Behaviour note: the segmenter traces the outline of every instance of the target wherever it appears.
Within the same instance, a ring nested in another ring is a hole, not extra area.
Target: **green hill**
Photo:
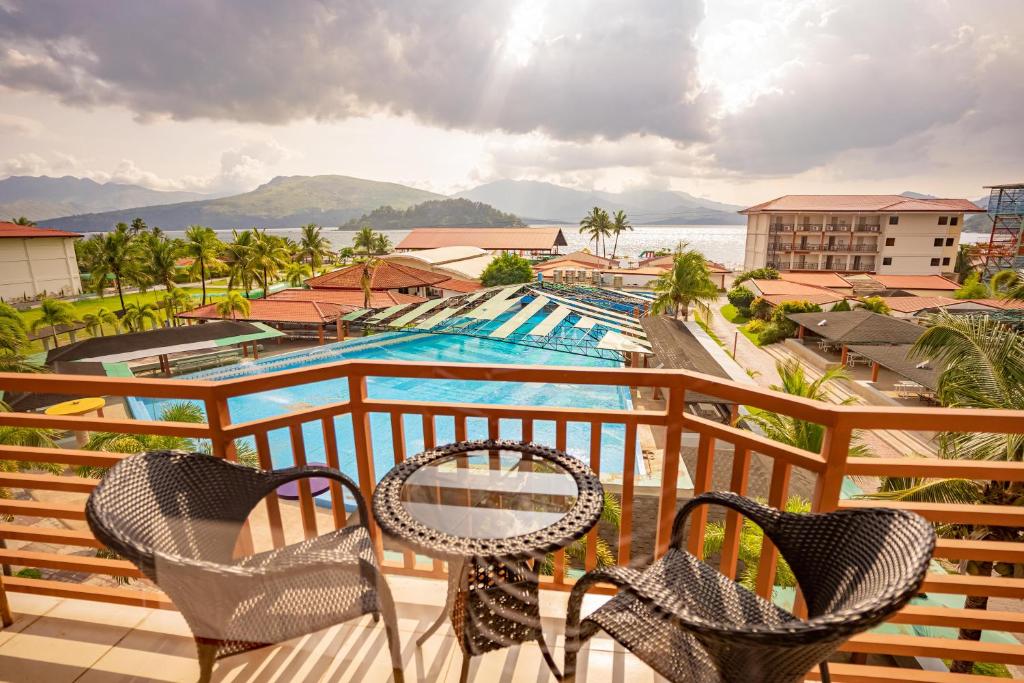
[[[219,229],[252,227],[271,228],[297,227],[310,222],[337,227],[382,205],[402,209],[433,199],[444,199],[441,195],[394,183],[380,182],[336,175],[278,177],[250,192],[222,198],[69,216],[44,221],[45,226],[84,231],[100,231],[109,229],[118,222],[129,222],[136,217],[142,217],[148,224],[168,230],[181,230],[192,224],[199,224]]]
[[[370,226],[377,230],[391,230],[427,226],[440,226],[459,227],[463,226],[488,227],[523,226],[523,222],[515,214],[501,212],[489,205],[464,199],[442,199],[427,201],[405,209],[382,206],[343,225],[341,229],[357,229],[365,225]]]

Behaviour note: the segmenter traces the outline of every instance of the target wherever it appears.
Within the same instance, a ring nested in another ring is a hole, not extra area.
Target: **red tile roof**
[[[476,291],[483,289],[483,285],[478,282],[457,278],[450,278],[432,286],[435,288],[463,293],[467,293]]]
[[[908,289],[954,291],[959,289],[960,285],[939,275],[885,275],[873,274],[868,276],[888,289]]]
[[[951,304],[962,303],[960,300],[942,296],[930,297],[902,296],[904,297],[880,297],[889,307],[893,311],[904,313],[913,313],[934,308],[941,308]]]
[[[557,270],[600,270],[610,267],[610,265],[589,261],[579,260],[575,258],[570,259],[552,260],[544,262],[533,267],[536,272],[545,272]]]
[[[639,264],[641,267],[654,266],[663,266],[668,267],[672,265],[674,258],[674,254],[658,256],[640,260]],[[713,273],[728,273],[732,271],[720,263],[710,261],[706,261],[709,271]]]
[[[82,237],[82,234],[57,229],[32,226],[24,226],[13,223],[0,221],[0,238],[52,238],[56,237],[71,238],[75,238]]]
[[[774,306],[778,305],[785,302],[807,302],[819,305],[825,305],[831,303],[835,303],[843,299],[843,296],[832,293],[820,292],[822,293],[809,293],[797,295],[785,294],[766,295],[762,297]]]
[[[370,268],[370,288],[375,291],[405,288],[411,288],[434,285],[450,278],[450,276],[391,262],[379,261]],[[362,291],[363,264],[357,264],[308,279],[305,283],[312,288],[355,290]]]
[[[791,282],[810,286],[832,288],[852,289],[853,285],[838,274],[833,272],[823,273],[805,273],[783,272],[779,274],[779,279]]]
[[[279,291],[268,296],[269,301],[313,301],[338,305],[344,308],[349,312],[364,307],[364,293],[360,290],[316,289],[305,289],[293,288]],[[370,306],[374,308],[382,308],[400,304],[425,302],[427,298],[391,291],[371,291]]]
[[[560,228],[504,228],[462,227],[458,228],[422,227],[414,228],[395,248],[399,250],[408,249],[418,250],[452,246],[473,246],[489,250],[545,250],[568,245]]]
[[[985,211],[967,199],[944,199],[934,198],[922,199],[910,198],[899,195],[786,195],[772,200],[743,209],[738,213],[745,214],[768,212],[932,212],[972,212],[981,213]]]
[[[332,322],[348,311],[342,306],[327,302],[262,299],[249,300],[250,310],[249,315],[235,314],[235,320],[265,322],[320,324]],[[212,303],[178,315],[179,318],[204,319],[223,319],[216,311],[216,304]]]
[[[964,303],[969,302],[976,303],[1001,309],[1014,310],[1024,310],[1024,300],[1004,299],[995,299],[988,298],[984,299],[958,300],[958,303]]]
[[[781,279],[774,280],[754,279],[749,282],[753,283],[763,296],[767,297],[773,295],[799,296],[806,295],[835,295],[835,293],[823,288],[799,283]]]
[[[610,267],[613,263],[612,259],[593,254],[585,251],[576,251],[567,254],[556,256],[543,262],[539,267],[544,267],[564,261],[573,261],[579,263],[584,263],[604,267]]]

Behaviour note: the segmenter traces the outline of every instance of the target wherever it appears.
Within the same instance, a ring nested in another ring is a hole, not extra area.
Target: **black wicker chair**
[[[162,588],[187,620],[197,644],[201,683],[209,680],[216,659],[286,641],[366,614],[384,618],[395,682],[403,681],[396,616],[391,595],[379,570],[367,526],[367,509],[355,482],[336,470],[320,467],[293,468],[277,471],[261,471],[207,455],[163,451],[130,456],[111,469],[89,497],[85,517],[96,537],[112,550],[134,563],[144,574]],[[247,515],[266,495],[285,483],[311,476],[333,479],[349,491],[356,501],[359,523],[295,544],[235,560],[231,555]]]
[[[787,683],[801,681],[815,665],[820,665],[823,682],[829,680],[826,659],[851,636],[875,626],[903,606],[916,594],[925,576],[936,541],[931,525],[919,515],[883,508],[816,514],[784,513],[730,493],[706,493],[688,502],[675,517],[670,550],[646,569],[615,567],[590,572],[577,582],[570,596],[566,628],[565,681],[574,681],[577,654],[583,642],[602,629],[664,677],[674,682],[725,683]],[[736,583],[683,550],[686,516],[698,505],[711,503],[731,508],[759,525],[791,567],[806,600],[808,619],[799,619]],[[617,595],[580,622],[581,603],[586,590],[599,582],[618,586]]]

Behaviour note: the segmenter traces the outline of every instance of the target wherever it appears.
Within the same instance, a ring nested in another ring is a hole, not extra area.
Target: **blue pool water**
[[[230,367],[192,374],[185,378],[217,380],[303,367],[351,358],[447,363],[456,362],[566,366],[613,367],[617,362],[461,335],[425,335],[407,332],[390,332]],[[622,387],[554,384],[531,384],[454,380],[430,380],[395,378],[368,378],[368,391],[370,398],[515,405],[618,409],[631,408],[628,390]],[[231,398],[228,405],[234,422],[257,420],[347,399],[347,380],[342,378]],[[390,416],[376,413],[370,417],[376,478],[382,477],[394,464]],[[625,425],[604,425],[601,437],[601,472],[622,473]],[[346,415],[335,419],[340,467],[347,474],[356,478],[351,419]],[[293,465],[290,437],[286,428],[269,432],[272,461],[276,468]],[[321,423],[305,423],[303,431],[307,462],[326,462]],[[590,424],[570,423],[567,429],[567,448],[570,453],[589,461]],[[128,401],[136,419],[158,419],[164,407],[174,401],[165,399],[132,398]],[[404,423],[407,456],[423,450],[422,418],[407,414]],[[453,418],[437,418],[434,436],[437,444],[455,441]],[[555,443],[554,422],[539,421],[534,424],[534,441],[551,445]],[[486,438],[486,420],[472,417],[467,422],[467,438]],[[518,440],[522,430],[518,420],[501,420],[500,437]]]

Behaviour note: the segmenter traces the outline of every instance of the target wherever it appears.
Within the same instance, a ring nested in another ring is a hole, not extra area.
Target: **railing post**
[[[13,625],[13,618],[5,588],[3,582],[3,576],[1,571],[0,574],[0,622],[4,628]]]
[[[367,398],[366,381],[365,375],[356,373],[349,369],[348,381],[349,407],[351,416],[359,487],[368,507],[370,506],[375,485],[375,477],[371,436],[370,414],[366,411],[365,402]],[[383,560],[383,543],[379,528],[370,512],[370,519],[365,520],[378,555],[378,559]]]
[[[840,415],[835,425],[827,428],[822,443],[821,454],[826,462],[825,469],[817,476],[811,507],[811,512],[829,512],[837,509],[852,437],[852,429]]]
[[[659,498],[655,552],[655,556],[659,557],[665,553],[669,546],[676,507],[679,466],[681,454],[682,419],[685,406],[685,381],[682,376],[677,375],[669,388],[667,404],[666,438],[663,459],[661,488]]]

